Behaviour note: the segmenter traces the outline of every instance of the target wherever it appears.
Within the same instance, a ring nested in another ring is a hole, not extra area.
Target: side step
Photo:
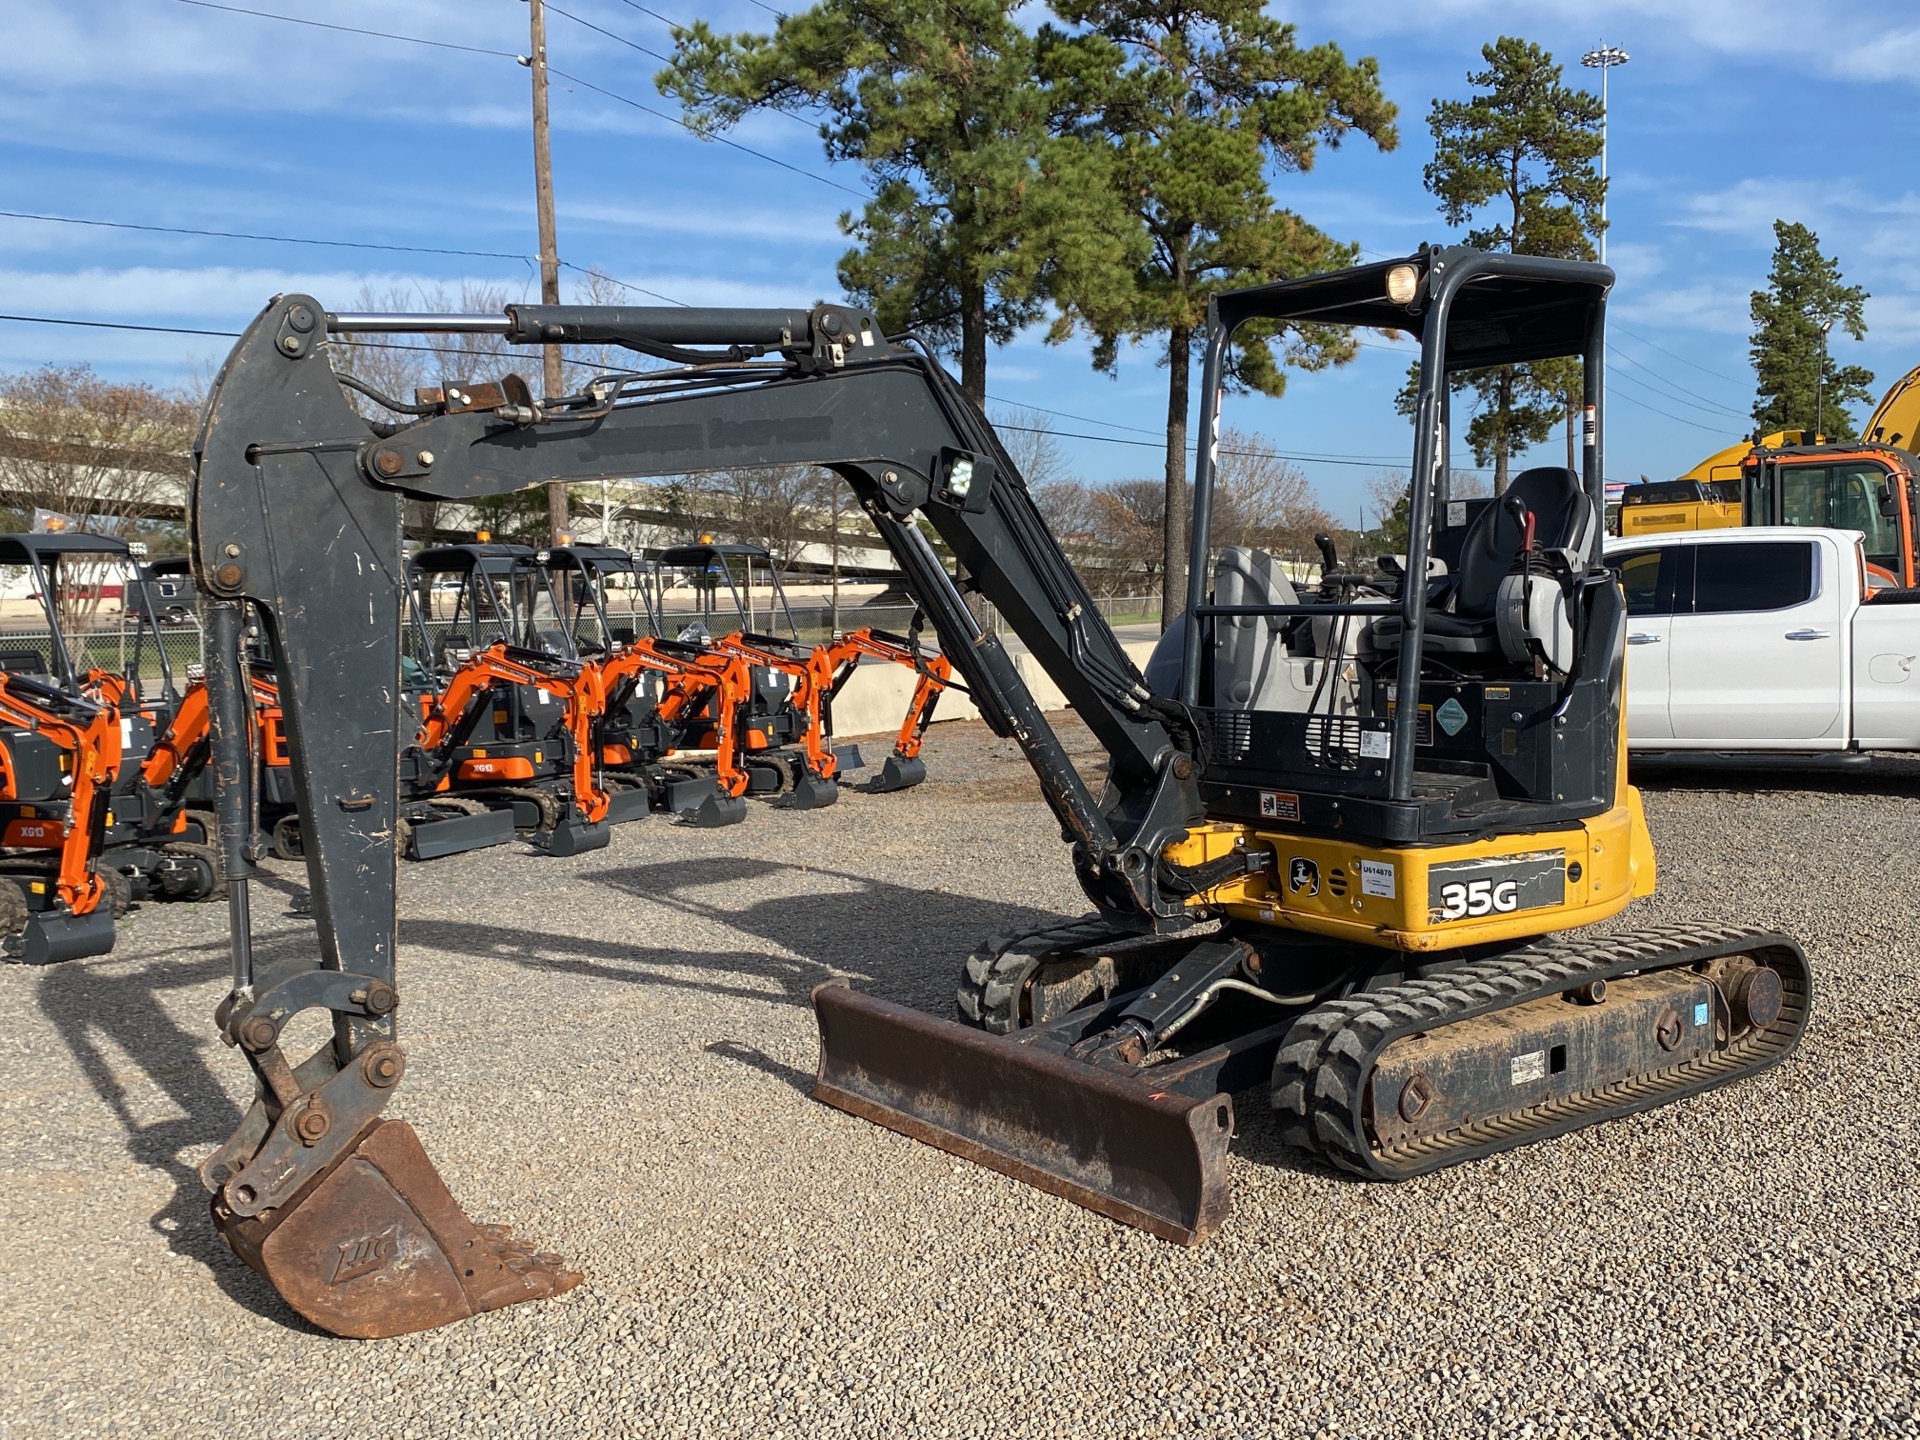
[[[1144,1085],[1136,1073],[1089,1064],[1015,1036],[989,1034],[829,983],[811,994],[822,1039],[816,1099],[1171,1241],[1201,1243],[1223,1222],[1229,1206],[1225,1161],[1233,1129],[1233,1103],[1223,1092],[1201,1097]]]

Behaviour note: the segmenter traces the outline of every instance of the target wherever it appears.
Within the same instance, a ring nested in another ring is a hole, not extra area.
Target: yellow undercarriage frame
[[[1637,789],[1622,785],[1623,797],[1608,813],[1568,826],[1465,843],[1383,848],[1241,823],[1208,823],[1165,852],[1174,864],[1192,866],[1230,854],[1237,846],[1272,849],[1272,865],[1192,898],[1190,904],[1238,919],[1384,949],[1427,953],[1493,942],[1519,941],[1599,922],[1655,889],[1654,853]]]

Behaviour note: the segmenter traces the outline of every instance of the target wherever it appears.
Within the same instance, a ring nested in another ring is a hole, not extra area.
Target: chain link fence
[[[163,679],[162,654],[176,690],[185,690],[189,668],[205,665],[205,635],[196,619],[183,624],[163,626],[157,640],[153,632],[137,626],[97,627],[65,635],[68,657],[80,674],[96,668],[136,680],[143,694],[158,694]],[[0,661],[6,668],[57,676],[53,636],[49,630],[0,631]]]

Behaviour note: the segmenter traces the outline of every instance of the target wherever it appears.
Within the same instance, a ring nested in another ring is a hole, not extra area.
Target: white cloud
[[[1821,0],[1816,18],[1806,0],[1562,0],[1378,0],[1362,7],[1342,0],[1317,0],[1302,27],[1309,41],[1336,35],[1351,53],[1413,33],[1450,38],[1512,34],[1535,36],[1553,29],[1668,54],[1704,54],[1775,63],[1785,71],[1889,82],[1920,83],[1920,29],[1911,23],[1911,7],[1902,0]]]
[[[1620,289],[1616,292],[1609,310],[1614,317],[1635,325],[1743,336],[1749,331],[1748,291],[1722,283],[1709,281],[1669,288]]]

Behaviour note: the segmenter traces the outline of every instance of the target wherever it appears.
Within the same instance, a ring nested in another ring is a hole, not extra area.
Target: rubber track
[[[955,997],[960,1020],[995,1034],[1009,1034],[1022,1027],[1020,1001],[1030,976],[1043,964],[1063,954],[1112,941],[1139,937],[1141,931],[1093,913],[1074,920],[1031,931],[1001,933],[988,938],[965,962]]]
[[[552,830],[566,813],[567,805],[560,797],[548,791],[534,787],[520,786],[495,786],[466,792],[469,796],[484,801],[494,799],[510,803],[515,800],[524,800],[534,804],[541,818],[536,831],[543,833]]]
[[[1741,928],[1672,925],[1623,933],[1594,942],[1548,941],[1436,976],[1330,1002],[1301,1017],[1276,1059],[1272,1096],[1284,1141],[1370,1179],[1403,1179],[1684,1098],[1757,1072],[1791,1054],[1804,1030],[1811,1001],[1810,977],[1796,941],[1778,933]],[[1779,968],[1785,994],[1778,1020],[1701,1059],[1382,1151],[1370,1144],[1364,1119],[1369,1073],[1386,1047],[1399,1038],[1564,992],[1590,980],[1688,966],[1723,955],[1761,952]]]

